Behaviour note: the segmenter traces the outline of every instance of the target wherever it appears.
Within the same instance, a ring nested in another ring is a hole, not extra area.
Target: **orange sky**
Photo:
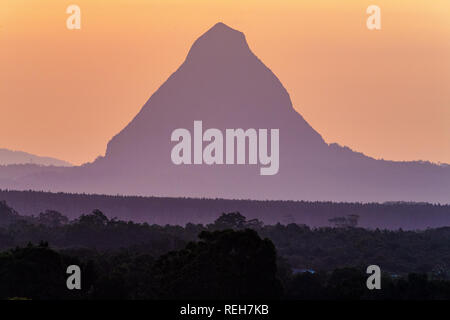
[[[278,77],[290,94],[295,107],[327,142],[337,142],[377,158],[400,160],[427,160],[450,163],[450,1],[446,0],[341,0],[288,1],[202,0],[191,1],[163,0],[1,0],[0,9],[0,147],[60,158],[78,164],[92,160],[105,152],[106,143],[130,121],[149,97],[183,61],[192,42],[215,23],[221,21],[245,33],[251,49]],[[382,31],[369,31],[366,27],[366,8],[373,3],[382,8]],[[66,29],[66,7],[71,4],[80,5],[82,12],[82,30]]]

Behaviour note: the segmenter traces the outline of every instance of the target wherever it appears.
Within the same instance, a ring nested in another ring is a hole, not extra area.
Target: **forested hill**
[[[4,201],[22,215],[36,215],[47,210],[57,210],[72,219],[91,212],[95,209],[99,209],[109,217],[116,217],[123,220],[132,220],[138,222],[148,222],[152,224],[176,224],[183,225],[187,223],[211,223],[223,212],[239,211],[250,219],[257,218],[268,224],[274,224],[278,222],[285,224],[291,223],[304,224],[314,227],[332,225],[329,220],[334,218],[355,215],[359,216],[358,226],[368,228],[393,229],[422,229],[446,226],[450,226],[450,205],[437,205],[425,203],[406,203],[402,202],[386,203],[344,203],[322,202],[292,201],[266,201],[177,198],[141,197],[57,193],[28,191],[16,191],[0,190],[0,201]]]

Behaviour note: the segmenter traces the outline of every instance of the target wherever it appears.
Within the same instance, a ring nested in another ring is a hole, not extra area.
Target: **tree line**
[[[184,227],[171,225],[161,226],[109,218],[98,209],[72,220],[57,211],[47,210],[36,216],[22,216],[5,203],[0,203],[0,298],[23,298],[40,299],[61,298],[94,299],[112,298],[135,299],[243,299],[247,298],[280,299],[449,299],[450,228],[431,229],[422,231],[407,231],[369,230],[358,227],[350,216],[351,223],[337,223],[335,227],[315,228],[292,223],[286,224],[264,225],[259,219],[248,219],[238,212],[225,213],[208,225],[187,223]],[[82,290],[68,291],[65,285],[65,268],[73,263],[82,268]],[[382,290],[367,290],[365,268],[372,264],[380,265],[383,273]]]

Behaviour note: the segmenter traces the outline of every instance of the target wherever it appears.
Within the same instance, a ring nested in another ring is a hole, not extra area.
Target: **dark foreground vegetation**
[[[223,214],[213,223],[207,225],[189,224],[185,226],[160,226],[109,219],[100,211],[96,210],[72,221],[57,211],[46,211],[34,217],[21,216],[5,203],[0,204],[0,298],[63,299],[247,299],[450,299],[450,227],[423,231],[403,231],[367,230],[343,223],[341,218],[334,228],[313,228],[296,224],[264,226],[259,220],[248,220],[238,213]],[[380,265],[382,272],[382,290],[367,290],[365,269],[372,264]],[[74,264],[80,266],[82,271],[82,289],[69,291],[66,287],[66,267]]]
[[[0,190],[0,200],[4,200],[23,215],[36,215],[48,209],[59,211],[71,219],[76,219],[83,213],[91,212],[95,207],[111,218],[115,217],[127,221],[144,222],[161,225],[172,224],[184,225],[188,223],[201,224],[210,224],[219,217],[221,212],[240,212],[250,219],[258,219],[266,224],[290,223],[303,224],[313,227],[319,227],[330,226],[329,220],[338,217],[353,215],[359,215],[359,226],[372,229],[376,228],[394,230],[401,228],[407,230],[434,228],[450,225],[450,203],[445,205],[425,203],[405,202],[370,203],[339,203],[327,201],[265,201],[243,200],[209,199],[177,198],[81,194],[58,193],[31,191]]]
[[[367,275],[361,268],[341,268],[328,272],[308,272],[293,274],[285,268],[277,266],[276,250],[270,240],[262,240],[255,231],[247,229],[240,231],[227,230],[201,233],[198,241],[189,243],[184,249],[171,252],[159,257],[130,250],[121,250],[102,253],[90,250],[56,250],[49,248],[47,243],[42,243],[37,246],[29,245],[0,253],[0,299],[7,299],[169,299],[221,299],[238,300],[242,299],[287,300],[297,299],[306,300],[354,300],[367,299],[371,300],[386,299],[398,300],[419,299],[450,299],[450,281],[438,277],[412,273],[406,276],[397,278],[384,274],[381,281],[382,286],[381,290],[368,290],[366,286]],[[67,290],[66,285],[66,267],[74,264],[81,267],[81,290]]]

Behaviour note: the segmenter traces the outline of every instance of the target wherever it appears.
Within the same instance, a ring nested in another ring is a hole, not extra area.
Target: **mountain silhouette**
[[[72,166],[72,164],[66,161],[61,160],[49,157],[38,156],[25,152],[21,151],[17,151],[0,148],[0,165],[23,164],[34,164],[46,166],[61,166],[65,167]]]
[[[450,167],[423,162],[400,162],[377,160],[335,144],[327,144],[322,138],[293,107],[288,93],[276,76],[251,52],[243,33],[229,27],[222,23],[218,23],[196,40],[183,63],[151,97],[131,122],[108,143],[105,155],[92,163],[62,171],[35,173],[1,182],[0,185],[10,188],[112,194],[253,199],[325,200],[336,201],[423,201],[449,203],[450,185]],[[260,176],[258,165],[174,165],[171,160],[171,151],[175,143],[170,140],[171,134],[176,128],[185,128],[192,131],[195,120],[201,120],[204,128],[216,128],[224,132],[228,128],[279,129],[279,173],[271,176]]]

